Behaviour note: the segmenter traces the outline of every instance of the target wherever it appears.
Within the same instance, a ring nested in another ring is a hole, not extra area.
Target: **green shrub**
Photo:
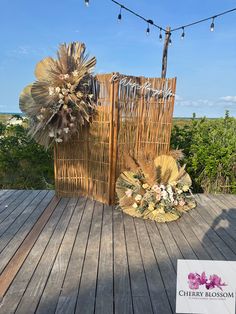
[[[230,117],[227,111],[225,118],[217,119],[209,119],[203,118],[199,120],[193,118],[191,122],[183,126],[174,125],[172,135],[171,144],[173,148],[178,148],[183,149],[185,156],[184,162],[186,163],[187,169],[193,180],[193,184],[194,192],[236,193],[236,119]]]
[[[52,151],[46,151],[27,135],[27,128],[22,122],[22,118],[18,117],[19,121],[23,125],[5,125],[0,122],[0,188],[5,189],[48,189],[53,188],[53,158]]]
[[[175,122],[172,132],[171,144],[172,148],[176,148],[183,149],[185,156],[184,162],[187,166],[187,170],[191,176],[193,181],[193,192],[207,192],[236,193],[236,119],[229,117],[228,112],[224,118],[211,120],[205,118],[188,120],[184,123],[179,124]],[[53,188],[53,155],[51,150],[46,151],[33,140],[27,136],[27,124],[15,125],[7,125],[0,122],[0,188],[11,189],[42,189]],[[23,118],[15,117],[21,122]]]

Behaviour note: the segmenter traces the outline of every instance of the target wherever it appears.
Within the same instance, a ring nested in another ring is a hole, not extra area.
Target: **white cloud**
[[[223,96],[225,97],[222,97],[219,99],[225,102],[236,103],[236,96]]]
[[[176,105],[186,107],[210,107],[214,106],[215,103],[213,101],[206,99],[190,100],[186,100],[180,97],[177,97],[176,100]]]

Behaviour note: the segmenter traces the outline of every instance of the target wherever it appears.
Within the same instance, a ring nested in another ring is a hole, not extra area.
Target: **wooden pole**
[[[162,69],[161,76],[162,78],[166,78],[167,66],[168,49],[169,45],[169,41],[171,34],[171,29],[172,28],[168,27],[166,29],[164,45],[163,51],[162,64]]]

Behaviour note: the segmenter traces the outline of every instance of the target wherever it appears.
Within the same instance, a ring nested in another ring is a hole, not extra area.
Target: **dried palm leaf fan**
[[[45,58],[36,65],[35,74],[37,81],[27,86],[21,93],[19,103],[20,109],[28,115],[30,119],[30,127],[29,134],[40,144],[47,148],[53,143],[58,143],[69,140],[74,135],[79,134],[81,127],[90,124],[95,111],[95,106],[96,96],[95,81],[92,72],[96,64],[96,60],[93,56],[90,60],[85,53],[86,49],[84,43],[75,42],[71,42],[73,43],[60,45],[57,55],[57,60],[50,57]]]
[[[119,177],[116,184],[116,190],[119,201],[120,208],[126,213],[134,217],[139,217],[145,219],[150,219],[159,222],[164,222],[176,220],[181,216],[183,212],[187,211],[195,207],[196,203],[190,189],[191,183],[191,179],[185,170],[185,166],[180,167],[177,161],[171,156],[175,155],[178,160],[180,155],[177,151],[176,154],[158,156],[154,160],[148,162],[141,158],[138,160],[134,160],[128,155],[126,159],[129,170],[122,173]]]

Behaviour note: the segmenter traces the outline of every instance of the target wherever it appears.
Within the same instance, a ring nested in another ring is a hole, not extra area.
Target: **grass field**
[[[1,122],[5,123],[7,120],[11,118],[12,114],[1,114],[0,112],[0,122]]]

